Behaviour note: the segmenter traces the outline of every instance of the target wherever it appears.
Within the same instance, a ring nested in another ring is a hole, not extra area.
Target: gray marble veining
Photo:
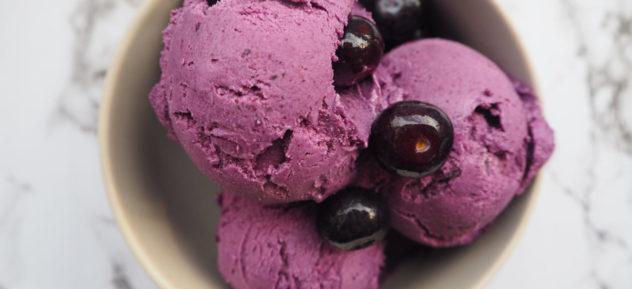
[[[609,254],[615,254],[620,258],[627,259],[627,266],[632,266],[631,239],[610,222],[604,222],[596,210],[604,210],[595,206],[604,206],[593,199],[615,194],[627,194],[628,198],[632,197],[632,187],[628,181],[626,187],[617,192],[603,191],[601,183],[610,181],[606,178],[630,178],[630,169],[607,174],[600,170],[598,162],[604,162],[603,153],[611,149],[625,155],[613,161],[628,164],[632,163],[632,119],[625,118],[632,113],[632,105],[629,101],[632,97],[632,18],[632,6],[628,0],[613,1],[610,9],[601,15],[596,16],[589,10],[570,0],[563,0],[562,4],[572,25],[574,35],[578,43],[577,52],[578,59],[585,67],[585,84],[589,103],[592,126],[586,129],[592,149],[582,161],[585,168],[586,185],[582,187],[565,185],[554,175],[553,179],[568,196],[579,205],[583,213],[583,221],[589,243],[592,248],[590,256],[592,260],[590,274],[600,288],[616,288],[605,271],[602,260],[611,257]],[[589,27],[588,21],[583,20],[589,17],[597,17],[597,24]],[[618,163],[611,163],[612,167]]]
[[[134,288],[131,284],[125,271],[121,264],[115,263],[114,262],[112,266],[113,272],[113,276],[114,276],[112,281],[115,288],[118,289],[132,289]]]
[[[492,283],[489,288],[632,288],[632,199],[632,59],[632,0],[536,0],[530,1],[498,0],[516,26],[540,75],[547,113],[558,136],[558,148],[544,175],[542,193],[532,223],[509,263]],[[51,23],[61,40],[69,34],[69,42],[49,47],[57,56],[70,49],[69,58],[65,64],[68,74],[49,74],[62,85],[58,90],[47,92],[54,101],[38,98],[41,110],[52,116],[17,127],[9,122],[0,122],[0,130],[22,136],[27,140],[18,153],[0,151],[3,161],[0,165],[0,289],[65,288],[104,288],[123,289],[156,288],[126,246],[105,200],[96,157],[88,161],[82,160],[97,153],[96,126],[103,83],[110,60],[140,0],[74,0],[55,2],[60,14],[60,23]],[[15,9],[34,24],[47,15],[47,9],[33,9],[29,2],[0,2],[0,23],[4,24],[6,9]],[[23,89],[17,85],[4,95],[12,96],[11,109],[30,107],[33,98],[22,93]],[[37,63],[23,61],[25,71],[36,71],[41,68]],[[11,25],[0,26],[0,36],[4,37]],[[0,76],[15,72],[0,67]],[[77,152],[67,149],[68,144],[77,144]],[[20,166],[30,155],[30,166]],[[551,256],[544,264],[539,255]],[[41,147],[28,146],[39,142],[47,144]],[[91,179],[93,183],[81,183],[81,179]],[[57,128],[51,131],[49,122]]]
[[[566,224],[557,230],[568,233],[578,227],[575,236],[581,239],[566,238],[558,243],[568,247],[557,249],[566,252],[570,262],[555,261],[569,267],[555,270],[564,273],[566,280],[556,277],[557,287],[588,288],[629,288],[632,284],[632,234],[628,228],[632,227],[632,219],[626,216],[632,208],[632,121],[632,13],[632,2],[624,0],[605,1],[561,0],[547,3],[547,7],[556,11],[547,24],[566,27],[554,31],[564,33],[551,37],[545,30],[529,31],[543,40],[542,46],[548,46],[553,50],[559,47],[572,55],[558,62],[547,62],[545,69],[558,71],[564,77],[543,88],[544,93],[556,91],[551,96],[565,101],[550,101],[557,104],[553,112],[549,106],[546,111],[569,116],[562,121],[553,124],[558,135],[572,135],[572,131],[581,132],[576,139],[558,139],[559,146],[546,174],[545,182],[549,190],[543,193],[558,194],[576,207],[578,224]],[[556,218],[552,213],[563,215],[573,212],[556,210],[551,204],[544,204],[551,220]],[[553,38],[568,42],[565,47],[558,42],[546,42]],[[571,263],[574,256],[583,262]],[[546,240],[547,236],[531,238]],[[532,285],[548,283],[533,281]],[[563,237],[555,234],[548,238]],[[538,276],[551,276],[539,272]]]
[[[19,180],[12,176],[7,176],[4,180],[8,186],[5,192],[9,195],[7,196],[6,194],[0,206],[0,229],[8,222],[10,217],[16,210],[21,199],[27,195],[33,193],[33,189],[32,185],[28,182],[24,182]]]
[[[61,95],[56,111],[56,116],[69,121],[81,130],[90,133],[96,133],[98,113],[101,91],[109,62],[113,54],[116,42],[109,39],[100,38],[98,33],[104,30],[104,26],[114,25],[121,28],[120,23],[114,22],[119,19],[112,16],[124,9],[133,9],[139,4],[140,0],[91,0],[78,2],[74,9],[69,22],[74,35],[73,45],[72,72],[70,80]]]
[[[593,45],[591,37],[583,28],[581,16],[577,6],[573,5],[570,0],[564,0],[563,2],[569,17],[574,25],[576,37],[579,41],[578,56],[585,64],[588,71],[585,76],[588,89],[592,118],[597,127],[597,131],[593,132],[595,138],[605,137],[616,144],[617,148],[632,155],[632,121],[623,117],[632,113],[624,103],[626,97],[632,97],[631,77],[632,73],[632,8],[629,1],[618,0],[612,10],[602,15],[600,22],[599,32],[604,34],[611,40],[606,50],[608,57],[595,57],[591,50]]]

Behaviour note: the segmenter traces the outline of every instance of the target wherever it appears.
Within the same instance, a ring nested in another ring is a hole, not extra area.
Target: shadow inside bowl
[[[140,137],[141,147],[147,148],[139,156],[139,162],[143,164],[143,170],[148,174],[147,179],[154,180],[154,192],[165,206],[169,224],[176,233],[178,242],[188,259],[195,262],[195,266],[204,273],[200,276],[205,276],[211,280],[221,280],[217,267],[217,250],[215,236],[216,227],[220,217],[220,210],[215,199],[221,189],[198,170],[178,143],[167,138],[165,129],[159,124],[152,111],[142,113],[153,117],[143,121],[144,125],[142,130],[145,135]],[[146,109],[151,110],[148,104]]]

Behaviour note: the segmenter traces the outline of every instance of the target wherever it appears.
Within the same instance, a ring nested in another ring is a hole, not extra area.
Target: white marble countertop
[[[128,249],[113,219],[106,197],[101,177],[95,128],[104,75],[116,45],[141,0],[75,0],[59,1],[3,0],[0,5],[0,87],[2,104],[0,108],[0,209],[0,289],[73,288],[155,288]],[[632,80],[632,28],[632,1],[628,0],[498,0],[516,27],[534,64],[548,118],[556,133],[557,149],[544,174],[542,190],[532,221],[513,255],[488,288],[632,288]]]

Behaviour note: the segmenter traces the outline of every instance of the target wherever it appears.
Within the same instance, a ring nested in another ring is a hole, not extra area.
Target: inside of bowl
[[[185,288],[191,289],[214,288],[227,288],[216,268],[216,252],[214,232],[219,216],[219,210],[214,200],[219,188],[199,172],[177,143],[167,138],[165,130],[160,126],[148,102],[149,91],[159,78],[158,60],[162,45],[161,32],[168,22],[170,10],[181,4],[176,0],[151,0],[145,2],[120,55],[111,71],[110,95],[106,95],[102,119],[103,154],[106,183],[119,224],[132,249],[148,272],[163,289]],[[425,251],[405,262],[387,280],[381,288],[479,288],[485,284],[502,263],[517,239],[533,195],[528,193],[513,201],[509,209],[501,215],[488,232],[471,245],[462,248]],[[514,36],[495,6],[489,1],[437,0],[437,10],[443,22],[448,23],[456,38],[487,55],[511,73],[529,83],[533,83],[525,59]]]

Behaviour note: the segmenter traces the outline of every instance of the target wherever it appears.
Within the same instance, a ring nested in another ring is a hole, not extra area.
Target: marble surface
[[[155,288],[127,247],[113,219],[105,194],[100,172],[96,131],[97,112],[107,65],[140,0],[73,0],[59,1],[3,0],[0,5],[0,87],[2,104],[0,108],[0,206],[0,289],[67,288]],[[556,132],[557,150],[544,173],[542,192],[524,237],[506,265],[492,282],[488,288],[632,288],[632,79],[632,1],[628,0],[497,0],[517,29],[534,64],[548,118]]]

